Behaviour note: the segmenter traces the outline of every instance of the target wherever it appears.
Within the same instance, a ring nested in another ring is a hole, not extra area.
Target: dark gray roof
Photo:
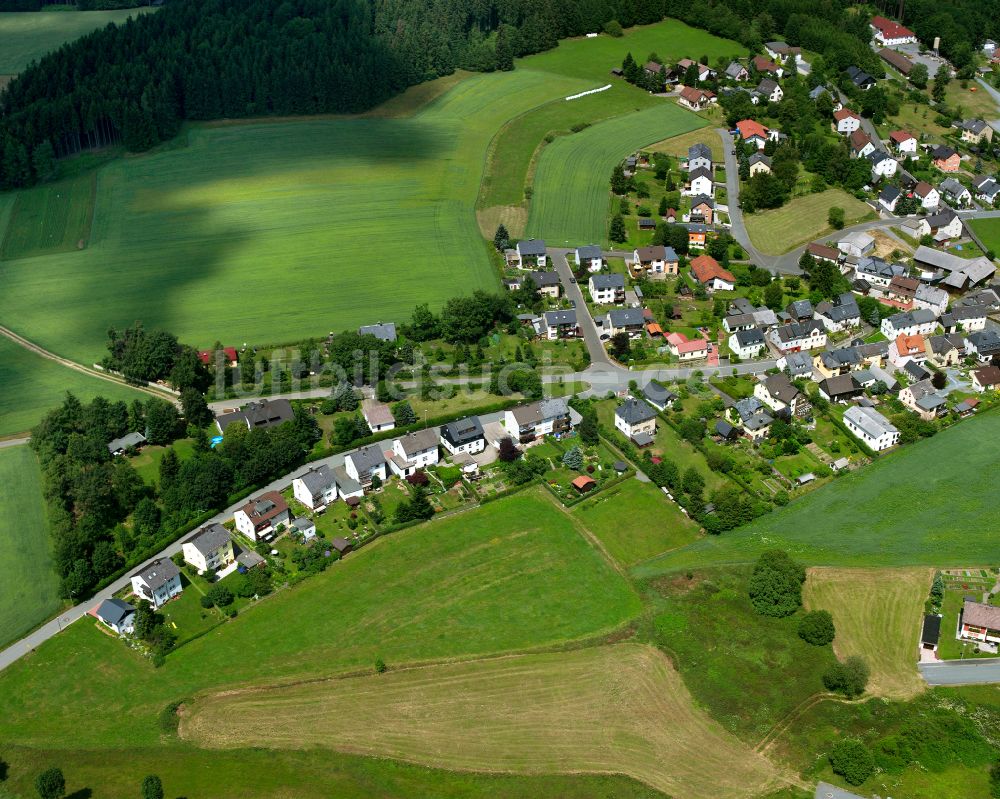
[[[789,371],[796,375],[812,372],[813,367],[812,362],[812,358],[808,352],[795,352],[789,353],[785,356],[786,365]]]
[[[904,365],[904,370],[909,376],[917,381],[925,380],[930,376],[929,372],[912,359]]]
[[[608,318],[610,325],[615,328],[621,327],[643,325],[645,321],[642,308],[624,308],[622,309],[613,309],[609,311]]]
[[[577,252],[580,258],[585,260],[601,258],[603,253],[601,247],[597,245],[585,245],[577,248]]]
[[[760,330],[756,328],[748,328],[750,329],[740,330],[734,334],[738,342],[741,347],[747,347],[755,345],[763,345],[765,342],[764,336]]]
[[[618,273],[611,273],[609,274],[595,274],[590,277],[590,281],[596,290],[609,289],[617,289],[624,288],[625,283],[624,276]]]
[[[776,329],[778,338],[783,342],[793,341],[800,338],[806,338],[810,336],[814,330],[825,331],[823,324],[818,320],[806,320],[801,322],[792,322],[789,324],[781,326]]]
[[[734,427],[727,421],[720,419],[715,423],[715,432],[722,437],[727,439],[732,437],[736,431]]]
[[[764,411],[764,406],[760,399],[754,396],[750,396],[739,400],[734,404],[735,410],[740,415],[741,420],[745,421],[755,415]]]
[[[358,331],[359,335],[372,335],[381,340],[391,342],[396,340],[397,336],[395,325],[394,323],[380,323],[360,327]]]
[[[554,271],[543,271],[535,270],[528,273],[532,279],[539,288],[551,286],[560,284],[559,274]]]
[[[879,199],[887,204],[891,204],[899,198],[902,193],[898,187],[891,185],[887,185],[880,191]]]
[[[647,421],[656,417],[656,411],[644,401],[629,396],[622,405],[618,406],[615,412],[617,416],[630,426]]]
[[[921,644],[935,645],[939,642],[942,616],[934,614],[929,614],[924,616],[921,638]]]
[[[236,422],[241,422],[252,429],[273,427],[294,419],[294,412],[290,403],[287,399],[262,400],[249,402],[238,411],[217,415],[216,420],[221,430],[225,431],[229,424]]]
[[[937,318],[934,313],[928,309],[918,308],[907,312],[898,313],[893,315],[888,318],[890,325],[895,329],[900,329],[915,325],[925,324],[933,321]]]
[[[851,373],[824,379],[819,385],[820,389],[829,397],[834,398],[855,393],[860,392],[861,387]]]
[[[518,242],[516,248],[519,255],[524,256],[539,256],[545,254],[546,248],[544,240],[536,239],[531,239]]]
[[[1000,353],[1000,336],[995,330],[984,330],[972,333],[968,337],[968,341],[973,344],[976,350],[980,355]]]
[[[769,78],[763,78],[756,89],[763,94],[767,94],[770,95],[778,86],[777,82]]]
[[[214,523],[201,528],[183,543],[190,544],[196,548],[201,554],[206,556],[216,551],[228,541],[231,540],[229,531],[224,527],[218,523]]]
[[[364,474],[381,465],[387,462],[385,456],[380,444],[370,444],[351,453],[348,456],[354,464],[359,474]]]
[[[642,392],[645,398],[656,405],[663,406],[677,398],[675,394],[668,389],[657,383],[651,381],[643,387]]]
[[[150,591],[155,591],[175,578],[179,576],[179,570],[171,560],[167,559],[158,559],[140,571],[135,573],[134,577],[138,577],[149,587]]]
[[[761,152],[758,152],[751,155],[748,160],[749,165],[752,166],[758,163],[762,163],[770,168],[772,164],[771,158]]]
[[[693,160],[697,158],[706,158],[711,161],[712,159],[710,148],[704,143],[699,142],[690,146],[688,150],[688,156],[689,160]]]
[[[938,145],[932,149],[931,153],[933,158],[936,159],[946,160],[957,153],[952,147],[944,145]]]
[[[409,457],[423,451],[437,447],[439,440],[438,432],[434,429],[430,428],[409,433],[399,438],[401,448],[406,456]]]
[[[569,409],[566,400],[562,398],[551,398],[517,406],[510,411],[519,426],[536,425],[547,420],[558,418],[569,415]]]
[[[327,490],[330,486],[335,484],[335,479],[331,468],[324,464],[316,467],[314,467],[298,478],[305,486],[310,493],[314,496]]]
[[[131,614],[135,613],[135,608],[122,600],[113,597],[103,601],[98,607],[96,611],[97,617],[109,625],[119,625]]]
[[[963,120],[960,124],[959,127],[964,130],[977,134],[983,132],[987,126],[983,120],[977,119],[971,119],[967,120]]]
[[[699,177],[706,177],[710,180],[713,180],[712,172],[708,169],[704,167],[699,167],[695,169],[690,171],[689,175],[689,179],[693,180]]]
[[[753,431],[760,430],[768,426],[773,422],[773,418],[764,411],[761,411],[743,420],[743,425],[748,429]]]
[[[457,446],[486,438],[478,416],[471,416],[447,423],[441,427],[441,435],[452,444]]]
[[[812,317],[814,310],[811,302],[807,299],[804,299],[791,302],[786,308],[786,311],[793,317],[800,319],[808,319]]]
[[[546,325],[556,327],[565,325],[572,326],[577,326],[577,316],[575,308],[574,309],[562,310],[546,311],[543,315],[544,319]]]
[[[114,439],[107,444],[108,451],[113,454],[121,450],[126,450],[132,447],[145,443],[147,439],[142,433],[136,432],[131,432],[119,438]]]

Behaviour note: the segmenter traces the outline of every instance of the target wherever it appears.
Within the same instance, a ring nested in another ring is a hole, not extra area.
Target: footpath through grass
[[[783,207],[744,215],[744,221],[753,244],[764,253],[781,254],[834,231],[827,221],[830,207],[842,207],[845,212],[845,225],[849,226],[870,217],[875,218],[872,208],[837,187],[815,194],[806,195],[794,198]]]
[[[58,594],[59,583],[53,568],[48,529],[38,463],[33,453],[27,445],[0,449],[0,526],[0,648],[43,621],[57,611],[60,606]]]
[[[0,436],[8,436],[29,431],[47,412],[61,403],[67,392],[72,392],[84,403],[100,395],[113,401],[122,400],[144,399],[149,396],[126,386],[87,375],[35,354],[0,335]]]
[[[640,598],[574,527],[571,520],[536,490],[393,535],[348,556],[321,575],[267,599],[171,655],[160,669],[82,620],[0,674],[0,738],[8,742],[44,746],[61,739],[82,747],[148,746],[159,742],[158,713],[169,703],[205,690],[331,675],[347,670],[370,669],[378,656],[391,665],[416,661],[502,652],[574,640],[612,630],[641,612]]]
[[[635,568],[636,574],[647,576],[710,564],[750,562],[763,550],[781,547],[805,564],[831,566],[992,566],[997,558],[996,472],[1000,464],[1000,448],[990,444],[1000,438],[1000,414],[992,413],[962,422],[930,439],[911,445],[862,469],[850,473],[743,528],[717,536],[710,536]]]
[[[26,12],[0,12],[0,76],[18,74],[31,62],[56,49],[63,44],[110,23],[120,23],[137,14],[150,13],[151,8],[105,11],[83,11],[69,10]]]

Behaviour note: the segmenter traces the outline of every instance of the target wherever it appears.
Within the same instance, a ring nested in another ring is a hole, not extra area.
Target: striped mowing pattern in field
[[[140,13],[149,13],[150,9],[126,9],[109,11],[75,11],[6,12],[0,13],[0,75],[20,73],[31,61],[36,60],[65,43],[110,23],[120,23],[130,17]]]
[[[994,566],[1000,554],[995,496],[1000,450],[994,443],[1000,436],[1000,414],[993,412],[963,422],[841,478],[744,527],[721,536],[711,536],[634,568],[636,575],[646,577],[696,566],[750,562],[766,549],[782,548],[807,565],[840,566]]]
[[[528,236],[543,238],[552,246],[574,245],[607,241],[608,213],[611,199],[609,183],[613,166],[639,147],[707,125],[707,121],[665,100],[661,105],[636,113],[602,122],[574,135],[558,138],[542,152],[535,175],[527,231]]]
[[[774,765],[737,741],[695,706],[679,676],[662,653],[648,646],[624,644],[617,646],[412,669],[370,677],[320,682],[290,687],[236,692],[196,700],[182,721],[181,736],[204,746],[222,748],[261,746],[277,749],[323,746],[350,752],[392,757],[438,767],[520,773],[571,772],[624,772],[670,795],[699,799],[755,797],[779,785]]]
[[[7,262],[0,316],[8,326],[60,353],[88,363],[101,355],[107,326],[142,320],[148,328],[167,328],[192,345],[288,342],[381,320],[405,321],[418,302],[439,306],[450,296],[498,286],[473,211],[486,148],[494,132],[508,118],[545,101],[581,89],[581,80],[527,72],[471,76],[410,118],[317,120],[193,129],[188,147],[114,162],[100,172],[90,243],[87,250]]]
[[[876,695],[899,700],[909,699],[926,689],[926,684],[917,672],[916,663],[924,604],[930,589],[933,571],[927,568],[903,569],[846,569],[810,568],[803,594],[804,605],[810,610],[824,609],[832,613],[836,630],[834,649],[841,659],[855,654],[863,657],[872,671],[867,690]]]

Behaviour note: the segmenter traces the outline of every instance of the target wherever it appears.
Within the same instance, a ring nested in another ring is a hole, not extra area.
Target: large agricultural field
[[[60,403],[69,391],[86,403],[98,395],[115,401],[122,400],[145,399],[147,395],[121,384],[89,376],[33,353],[0,335],[0,437],[25,433],[41,420],[45,413]]]
[[[557,139],[542,151],[535,176],[527,229],[528,236],[543,238],[552,246],[573,246],[583,243],[606,243],[608,211],[611,203],[609,180],[613,166],[638,148],[705,125],[704,120],[672,103],[666,103],[634,114],[602,122],[574,135]]]
[[[63,7],[55,11],[25,12],[0,12],[0,77],[19,73],[32,61],[59,47],[63,44],[110,23],[119,23],[139,13],[148,13],[150,9],[130,9],[107,11],[77,11]]]
[[[917,673],[916,662],[924,604],[930,588],[932,570],[925,568],[897,569],[843,569],[811,568],[808,574],[802,597],[808,609],[828,609],[833,615],[836,631],[834,649],[840,658],[855,655],[863,656],[873,672],[867,689],[873,694],[893,699],[908,699],[925,690],[927,686]]]
[[[18,192],[14,198],[6,225],[0,218],[0,227],[7,230],[0,240],[0,261],[58,252],[73,251],[85,247],[89,235],[93,210],[93,196],[97,177],[93,172],[75,176],[57,183]]]
[[[359,551],[323,574],[245,610],[237,619],[178,649],[161,669],[80,621],[36,652],[0,673],[0,738],[43,747],[55,739],[72,740],[81,747],[117,747],[125,740],[138,747],[158,743],[157,714],[170,702],[204,691],[240,685],[281,682],[371,668],[378,656],[393,664],[515,651],[606,635],[636,616],[642,607],[637,595],[544,493],[537,489],[436,523],[395,534]],[[83,729],[77,723],[83,712],[89,721]]]
[[[0,648],[52,615],[59,607],[58,580],[54,572],[38,462],[27,445],[0,448],[0,506],[4,511],[0,516],[0,563],[3,569],[0,584]]]
[[[777,254],[787,252],[796,246],[833,232],[827,220],[830,207],[842,207],[845,212],[845,223],[849,226],[874,215],[870,207],[837,187],[818,193],[795,197],[783,207],[745,215],[744,220],[751,239],[755,246],[764,253]]]
[[[996,565],[998,526],[993,498],[1000,453],[996,447],[983,445],[1000,435],[1000,414],[992,413],[972,419],[904,449],[865,468],[842,477],[825,487],[736,531],[702,539],[635,568],[637,575],[650,576],[700,565],[749,562],[766,549],[781,547],[805,564],[828,566],[944,566]]]
[[[523,773],[554,772],[613,772],[629,774],[670,795],[696,798],[757,796],[778,785],[774,765],[726,733],[695,706],[676,672],[661,651],[634,643],[615,646],[418,668],[380,675],[196,698],[181,721],[181,737],[202,746],[224,748],[258,746],[279,749],[313,747],[318,741],[345,751],[384,756],[453,769]],[[608,746],[609,741],[633,741],[631,746]]]

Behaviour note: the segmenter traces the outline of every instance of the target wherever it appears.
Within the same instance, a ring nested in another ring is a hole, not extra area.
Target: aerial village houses
[[[738,400],[728,411],[732,420],[740,425],[743,432],[751,441],[756,443],[767,437],[774,419],[766,412],[765,407],[761,400],[755,396]]]
[[[827,340],[827,335],[824,323],[816,319],[803,322],[796,322],[776,327],[770,331],[769,337],[771,341],[782,353],[795,352],[815,349],[826,346]]]
[[[899,443],[900,433],[884,416],[874,409],[860,406],[851,406],[844,412],[843,421],[846,428],[857,438],[872,450],[878,452],[883,451]]]
[[[249,501],[243,506],[235,511],[234,518],[236,529],[252,541],[268,540],[277,532],[279,527],[286,526],[291,522],[292,517],[289,507],[281,494],[275,491],[268,491]]]
[[[952,148],[945,145],[938,145],[932,149],[931,153],[932,163],[934,167],[944,172],[955,172],[959,170],[961,163],[961,157],[958,152]]]
[[[430,428],[409,433],[394,440],[388,460],[391,471],[401,477],[407,477],[419,470],[435,465],[439,462],[439,432]]]
[[[969,119],[961,122],[958,127],[961,131],[961,138],[963,142],[976,145],[980,144],[984,139],[988,142],[992,141],[993,133],[993,128],[981,119]]]
[[[758,328],[754,327],[749,329],[736,331],[729,337],[728,346],[733,353],[742,360],[757,358],[767,345],[763,334]]]
[[[685,189],[684,194],[688,196],[697,196],[699,195],[712,196],[714,191],[714,185],[712,173],[709,168],[699,167],[690,171],[687,187]]]
[[[873,32],[873,38],[884,47],[917,42],[917,37],[913,32],[899,23],[878,15],[871,18],[870,26]]]
[[[898,394],[898,398],[903,405],[914,412],[924,421],[931,421],[947,411],[946,399],[939,394],[932,384],[931,379],[923,379],[901,389]]]
[[[776,413],[791,417],[801,417],[806,415],[810,409],[810,405],[805,395],[793,384],[784,372],[768,375],[754,385],[754,397]]]
[[[784,75],[784,69],[780,65],[761,55],[755,55],[752,60],[753,69],[760,73],[764,73],[769,74],[779,79]]]
[[[722,268],[716,260],[707,254],[703,254],[691,259],[690,268],[693,278],[708,291],[731,291],[735,289],[736,279],[732,273]]]
[[[992,644],[1000,644],[1000,607],[965,599],[963,606],[960,622],[960,636],[965,639]]]
[[[873,76],[856,66],[852,65],[846,69],[847,76],[857,88],[863,91],[868,91],[876,85],[877,81]]]
[[[737,122],[736,128],[740,137],[743,141],[755,144],[757,148],[763,150],[769,138],[769,129],[755,120],[746,119]]]
[[[1000,385],[1000,367],[993,365],[989,365],[972,371],[971,376],[971,382],[974,390],[981,393],[990,390],[996,390]]]
[[[702,359],[708,357],[709,345],[705,338],[689,339],[683,333],[671,332],[665,338],[670,352],[681,361],[690,361]]]
[[[358,329],[358,334],[363,336],[366,335],[371,335],[382,341],[393,342],[397,340],[397,335],[395,323],[387,323],[379,322],[375,324],[363,326]]]
[[[686,86],[681,89],[678,100],[679,104],[693,111],[701,111],[717,101],[716,95],[710,91]]]
[[[909,75],[913,68],[913,62],[908,58],[902,54],[894,50],[887,48],[881,48],[878,53],[881,58],[905,77]]]
[[[154,561],[144,568],[132,575],[131,582],[133,592],[136,596],[149,602],[154,609],[158,609],[171,599],[181,593],[183,589],[180,578],[180,572],[171,560],[164,558]]]
[[[344,467],[348,475],[365,489],[371,487],[375,477],[384,482],[388,477],[387,467],[388,463],[384,453],[379,444],[371,444],[347,454],[344,461]]]
[[[880,330],[887,339],[892,340],[901,334],[908,335],[928,335],[934,332],[937,325],[937,319],[931,311],[920,308],[895,314],[882,320]]]
[[[225,434],[225,430],[230,424],[237,423],[243,424],[249,429],[268,429],[294,419],[294,412],[290,403],[287,399],[262,399],[249,402],[237,411],[225,412],[216,416],[216,425],[220,433]]]
[[[611,309],[603,321],[606,334],[610,336],[625,333],[634,338],[641,336],[646,323],[646,319],[641,308],[636,307]]]
[[[579,331],[576,309],[568,309],[566,310],[545,311],[540,318],[536,327],[538,334],[550,340],[578,337]]]
[[[588,290],[592,301],[598,305],[619,304],[623,303],[625,298],[625,281],[623,275],[616,273],[609,274],[595,274],[590,276],[588,284]]]
[[[690,171],[701,168],[707,169],[711,169],[713,164],[710,147],[703,143],[696,143],[688,148],[687,169]]]
[[[615,427],[638,446],[647,446],[652,443],[656,430],[656,412],[642,400],[630,396],[615,411]]]
[[[547,261],[547,257],[545,241],[537,239],[533,239],[518,242],[514,251],[515,255],[514,260],[518,268],[525,269],[536,269],[545,268]]]
[[[900,157],[906,157],[912,159],[918,158],[917,147],[917,139],[911,134],[902,130],[896,130],[891,132],[889,138],[892,145]]]
[[[390,408],[387,404],[378,401],[367,397],[361,404],[361,412],[372,433],[377,433],[391,430],[395,428],[395,421]]]
[[[848,135],[858,130],[861,124],[861,119],[859,115],[847,108],[843,108],[833,113],[835,130],[840,134],[844,135]]]
[[[114,597],[102,601],[100,605],[92,611],[92,615],[99,621],[118,635],[130,635],[134,630],[135,608],[129,604]]]
[[[504,412],[503,426],[512,439],[522,444],[533,442],[547,435],[558,436],[569,432],[572,426],[569,408],[565,399],[559,398],[551,398],[517,406]]]
[[[751,177],[760,173],[770,173],[772,170],[772,163],[771,158],[760,152],[754,154],[748,159],[749,169],[749,173]]]
[[[655,245],[637,248],[633,252],[633,267],[636,271],[640,271],[651,279],[665,279],[667,275],[674,276],[678,275],[679,259],[676,253],[672,248],[661,245]]]
[[[852,157],[857,158],[866,157],[875,150],[875,146],[871,139],[865,131],[859,129],[853,132],[848,136]]]
[[[323,509],[337,499],[338,491],[336,480],[332,469],[326,465],[319,465],[311,468],[305,473],[293,479],[292,486],[294,498],[308,508],[314,511]]]
[[[194,567],[199,574],[217,571],[234,562],[235,556],[232,540],[229,531],[220,524],[214,523],[201,528],[182,544],[182,553],[184,561]]]
[[[578,267],[586,267],[589,271],[594,272],[599,271],[603,266],[603,254],[601,248],[596,245],[586,245],[575,250],[575,260]]]
[[[471,455],[484,451],[486,445],[486,437],[478,416],[470,416],[459,420],[453,421],[441,426],[440,431],[441,443],[447,451],[453,455],[460,453]]]

